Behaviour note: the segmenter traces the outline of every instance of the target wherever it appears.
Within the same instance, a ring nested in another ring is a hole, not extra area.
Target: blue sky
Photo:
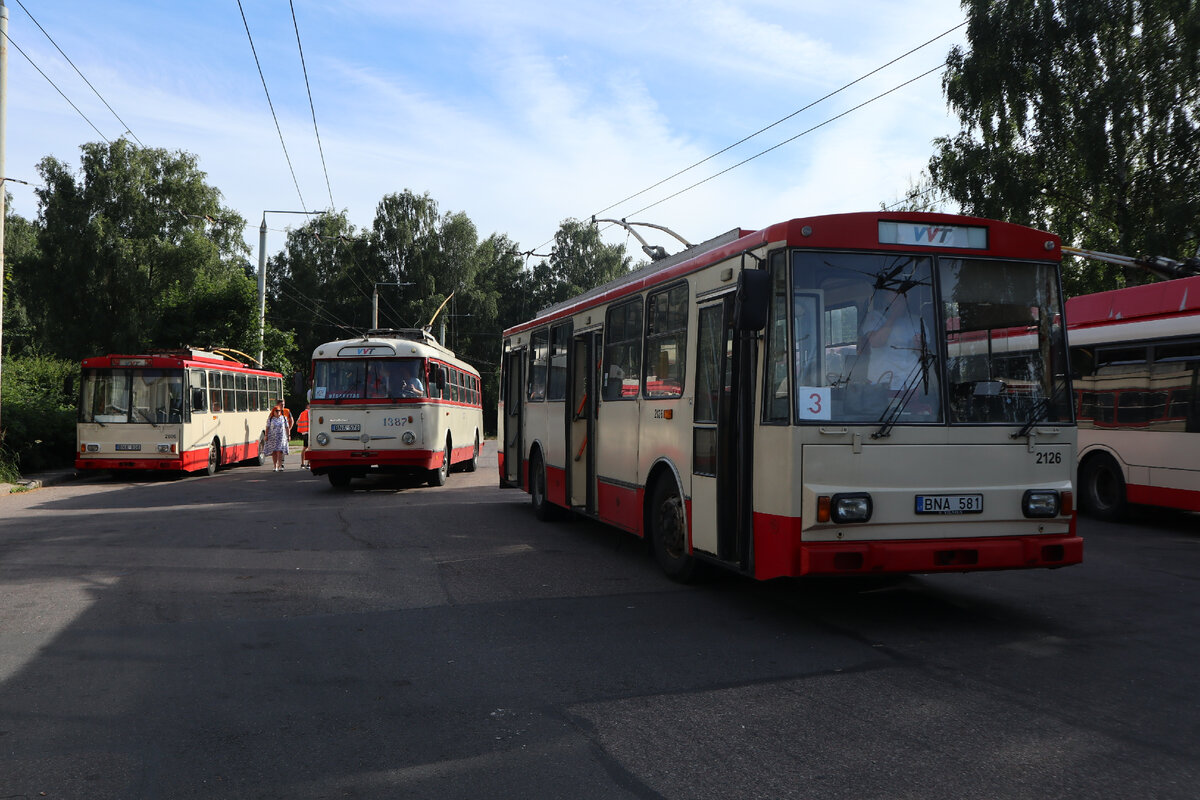
[[[118,0],[8,0],[9,36],[109,140],[125,130],[31,20],[27,8],[143,144],[193,153],[226,202],[249,221],[246,236],[255,258],[263,209],[301,209],[345,209],[356,227],[369,227],[381,196],[406,189],[431,194],[442,211],[465,211],[481,236],[504,232],[524,249],[544,248],[564,218],[621,217],[668,226],[694,243],[736,227],[753,229],[796,216],[873,209],[899,198],[928,161],[934,137],[956,133],[936,72],[672,199],[663,199],[936,67],[965,35],[962,27],[887,69],[659,187],[607,208],[768,125],[959,24],[965,18],[956,0],[867,1],[836,4],[803,0],[607,0],[603,2],[440,0],[293,0],[329,178],[324,178],[288,0],[241,0],[297,180],[293,181],[262,87],[236,0],[191,3]],[[36,163],[48,154],[77,167],[80,144],[101,137],[18,52],[9,47],[6,176],[37,183]],[[297,216],[268,214],[268,255],[282,248],[285,229],[303,221]],[[30,188],[9,184],[17,214],[34,217],[37,203]],[[625,233],[613,227],[603,234],[610,241],[626,241]],[[646,235],[673,251],[672,239]]]

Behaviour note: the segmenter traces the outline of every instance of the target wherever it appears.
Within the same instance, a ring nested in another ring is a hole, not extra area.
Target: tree
[[[244,219],[220,203],[220,191],[207,184],[194,156],[187,153],[136,147],[123,139],[108,144],[83,144],[79,180],[66,164],[47,156],[38,166],[44,186],[38,189],[37,252],[20,261],[14,288],[28,316],[31,338],[47,352],[73,359],[104,352],[135,352],[156,347],[228,345],[242,350],[256,349],[258,336],[254,281],[246,270],[248,250],[242,238]]]
[[[549,259],[541,261],[533,268],[531,297],[534,301],[534,311],[570,298],[616,278],[629,271],[631,260],[622,244],[604,244],[594,224],[569,218],[560,224]]]
[[[955,199],[966,212],[1038,226],[1059,233],[1068,244],[1127,255],[1150,254],[1181,258],[1195,255],[1200,209],[1200,10],[1191,0],[1095,0],[1083,4],[1059,0],[967,0],[969,50],[952,49],[943,85],[948,102],[957,112],[963,129],[956,136],[937,139],[929,170],[934,184]],[[1149,279],[1143,273],[1120,275],[1113,267],[1068,262],[1065,277],[1069,295]]]

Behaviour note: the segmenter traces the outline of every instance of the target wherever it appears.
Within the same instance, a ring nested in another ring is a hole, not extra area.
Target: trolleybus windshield
[[[424,360],[415,358],[340,358],[314,361],[313,400],[400,399],[426,396]]]
[[[880,436],[896,424],[1024,424],[1036,415],[1052,423],[1071,420],[1060,296],[1054,264],[1006,262],[897,254],[832,253],[797,251],[792,262],[792,327],[796,412],[799,422],[881,423]]]
[[[80,406],[80,421],[107,424],[137,423],[162,424],[184,422],[184,370],[149,368],[109,369],[84,369],[82,377],[82,402]]]

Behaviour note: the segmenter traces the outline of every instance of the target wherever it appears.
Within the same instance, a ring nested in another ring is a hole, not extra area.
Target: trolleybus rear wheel
[[[529,471],[530,490],[532,505],[537,519],[544,521],[552,521],[559,517],[559,507],[548,501],[546,472],[543,459],[539,450],[534,453],[530,462]]]
[[[477,468],[477,464],[480,451],[479,435],[476,431],[473,454],[470,460],[463,464],[463,471],[468,472],[475,472]]]

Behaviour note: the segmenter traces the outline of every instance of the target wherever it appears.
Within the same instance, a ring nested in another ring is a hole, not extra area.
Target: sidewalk
[[[67,467],[23,476],[16,484],[0,483],[0,495],[11,493],[37,489],[43,487],[57,485],[75,480],[82,477],[82,473],[77,473],[73,467]]]

